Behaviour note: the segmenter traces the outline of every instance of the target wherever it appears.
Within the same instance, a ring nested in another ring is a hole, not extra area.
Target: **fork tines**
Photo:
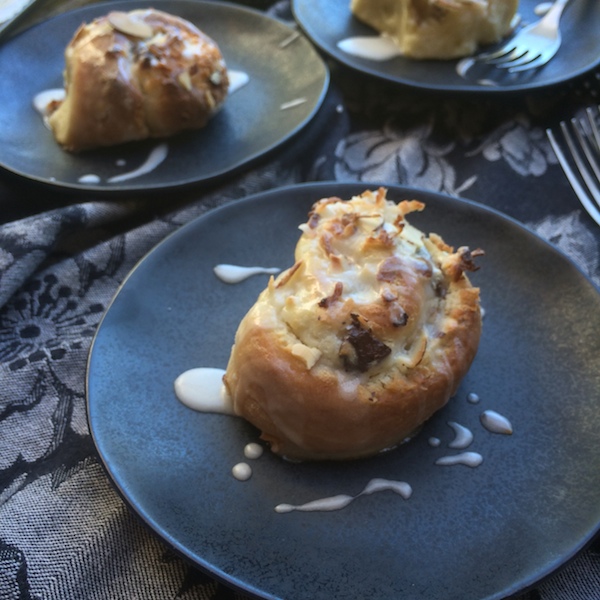
[[[572,118],[569,123],[565,122],[560,123],[561,132],[569,152],[564,152],[551,128],[546,130],[549,141],[566,176],[583,206],[596,223],[600,225],[600,128],[598,124],[598,117],[600,113],[600,107],[593,108],[589,107],[585,112],[585,118]]]
[[[527,70],[541,66],[546,63],[541,53],[537,53],[508,44],[496,52],[480,55],[479,59],[484,61],[488,64],[500,68],[508,69],[511,72],[517,72]]]

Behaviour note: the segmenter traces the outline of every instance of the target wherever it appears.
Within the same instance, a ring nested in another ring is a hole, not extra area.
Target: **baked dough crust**
[[[518,7],[518,0],[351,0],[350,10],[357,18],[380,32],[393,38],[405,56],[421,59],[451,59],[471,55],[475,52],[480,44],[489,44],[497,42],[510,31],[512,21]]]
[[[64,74],[66,97],[58,106],[53,106],[47,119],[57,141],[67,150],[74,152],[141,139],[169,137],[184,130],[202,128],[225,101],[229,87],[226,65],[217,44],[187,20],[157,10],[147,9],[128,12],[112,12],[80,27],[65,50],[66,69]]]
[[[397,445],[409,437],[453,395],[476,355],[481,329],[479,290],[471,285],[464,271],[476,269],[473,258],[483,252],[462,247],[455,251],[434,234],[427,236],[406,222],[405,214],[425,208],[420,201],[404,201],[396,204],[386,199],[386,190],[368,191],[346,202],[336,198],[321,199],[314,205],[295,250],[295,265],[271,280],[239,325],[224,379],[236,413],[255,425],[275,453],[297,460],[351,459],[367,456]]]

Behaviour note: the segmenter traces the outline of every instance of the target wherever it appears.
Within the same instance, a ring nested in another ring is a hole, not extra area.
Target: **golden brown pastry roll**
[[[184,130],[202,128],[227,98],[228,80],[226,65],[217,44],[192,24],[181,18],[153,9],[113,12],[80,27],[66,48],[65,55],[66,66],[64,76],[66,97],[47,119],[58,143],[68,150],[77,151],[147,138],[166,137]]]
[[[518,0],[351,0],[350,10],[357,18],[380,32],[394,39],[405,56],[421,59],[450,59],[474,54],[480,44],[490,44],[498,41],[510,31],[512,21],[518,7]]]
[[[476,268],[473,259],[483,252],[462,247],[454,250],[435,234],[426,235],[408,223],[406,214],[424,209],[424,204],[413,200],[394,203],[386,199],[386,190],[378,189],[344,201],[338,198],[322,199],[314,204],[296,247],[294,265],[269,283],[239,325],[224,379],[236,413],[260,429],[274,452],[291,459],[347,459],[367,456],[392,447],[415,434],[421,424],[449,400],[472,363],[478,347],[481,328],[479,290],[471,285],[465,272]]]

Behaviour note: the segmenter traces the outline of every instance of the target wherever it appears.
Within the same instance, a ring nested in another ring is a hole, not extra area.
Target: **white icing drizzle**
[[[232,70],[228,70],[228,74],[229,84],[228,92],[229,94],[233,93],[237,91],[248,83],[250,79],[248,74],[242,71]]]
[[[480,402],[480,398],[479,395],[473,392],[470,392],[467,397],[467,401],[472,404],[476,404]]]
[[[534,9],[534,13],[538,16],[542,16],[546,14],[550,9],[552,6],[553,2],[540,2]]]
[[[117,183],[138,177],[152,171],[165,160],[168,154],[168,144],[163,143],[156,146],[142,165],[132,171],[108,178],[108,183]]]
[[[307,102],[306,98],[298,98],[281,104],[280,106],[280,110],[285,110],[299,106]]]
[[[513,17],[511,21],[510,26],[509,32],[507,32],[507,35],[514,32],[518,26],[522,24],[523,20],[521,15],[518,11]]]
[[[473,452],[464,452],[456,455],[450,455],[442,457],[436,460],[435,464],[444,466],[465,465],[473,468],[479,466],[483,461],[483,457],[479,453]]]
[[[486,410],[481,414],[480,419],[483,426],[489,431],[493,433],[498,433],[507,435],[511,435],[513,433],[513,429],[512,425],[508,419],[502,415],[492,410]]]
[[[251,477],[252,473],[252,468],[246,463],[242,462],[235,465],[232,469],[232,474],[237,480],[242,481],[247,481]]]
[[[344,508],[360,496],[388,490],[392,491],[398,494],[406,500],[412,495],[412,488],[408,483],[399,481],[376,478],[370,480],[364,489],[358,494],[354,496],[342,494],[312,501],[302,505],[280,504],[275,507],[275,511],[279,513],[288,513],[294,511],[310,512],[319,511],[332,511]]]
[[[370,480],[365,488],[360,495],[369,495],[373,493],[389,490],[395,492],[406,500],[410,498],[412,494],[412,488],[408,483],[401,481],[390,480],[379,478],[375,478]]]
[[[60,102],[64,100],[66,93],[63,88],[54,88],[45,90],[35,95],[33,99],[33,105],[35,109],[42,117],[46,117],[48,114],[48,107],[53,101]]]
[[[441,443],[441,441],[439,438],[435,437],[430,437],[428,440],[429,445],[432,447],[439,447]]]
[[[473,441],[474,436],[472,432],[467,428],[460,424],[449,420],[448,424],[454,431],[455,435],[455,439],[448,444],[448,448],[459,449],[464,449],[468,447]]]
[[[458,61],[456,65],[456,71],[458,75],[464,78],[466,77],[467,73],[471,67],[475,64],[475,59],[471,57],[467,57]]]
[[[249,459],[257,459],[261,457],[263,453],[263,447],[256,443],[248,443],[244,449],[244,456]]]
[[[376,61],[385,61],[403,54],[393,39],[388,36],[380,35],[378,36],[360,36],[347,38],[338,42],[337,47],[345,53],[361,58]]]
[[[351,503],[356,498],[348,495],[337,495],[331,497],[315,500],[302,505],[280,504],[275,507],[275,512],[282,513],[286,513],[294,511],[312,512],[317,511],[330,511],[342,509]]]
[[[457,61],[455,69],[457,74],[461,77],[465,79],[467,78],[468,71],[473,67],[476,61],[473,57],[467,57]],[[498,82],[491,79],[479,79],[475,81],[480,85],[490,87],[497,87],[500,85]]]
[[[92,174],[88,174],[81,176],[78,180],[79,183],[90,184],[96,184],[100,183],[100,178],[98,175]]]
[[[480,85],[490,87],[499,87],[499,83],[493,80],[489,79],[480,79],[476,82]]]
[[[110,183],[114,183],[123,181],[134,178],[147,173],[151,171],[159,165],[166,158],[168,151],[168,146],[165,144],[161,144],[152,150],[147,160],[138,168],[130,172],[109,178],[107,181]],[[89,184],[100,184],[101,178],[95,174],[86,174],[78,178],[78,183]],[[120,159],[115,163],[119,166],[125,166],[125,161]]]
[[[232,399],[227,392],[223,382],[224,369],[214,368],[195,368],[186,371],[177,377],[174,383],[174,388],[177,398],[186,406],[197,411],[234,415]]]
[[[233,284],[238,283],[252,276],[259,274],[276,274],[280,272],[280,268],[250,267],[246,267],[228,264],[219,264],[213,268],[215,275],[224,282]]]

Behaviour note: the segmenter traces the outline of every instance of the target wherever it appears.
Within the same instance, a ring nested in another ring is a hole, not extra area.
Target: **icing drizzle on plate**
[[[238,283],[252,276],[259,274],[276,274],[280,272],[280,268],[248,267],[226,264],[220,264],[215,266],[213,270],[216,276],[223,282],[233,284]]]
[[[398,56],[402,56],[402,53],[398,46],[391,37],[383,35],[376,36],[361,36],[346,38],[337,43],[338,48],[347,54],[368,60],[379,61],[385,61]]]
[[[355,496],[342,494],[309,502],[301,505],[294,505],[282,503],[275,507],[275,512],[284,513],[295,511],[309,512],[338,510],[345,507],[358,498],[358,497],[388,490],[395,492],[406,500],[410,498],[413,492],[412,488],[407,482],[390,480],[378,478],[375,478],[370,480],[363,490]]]

